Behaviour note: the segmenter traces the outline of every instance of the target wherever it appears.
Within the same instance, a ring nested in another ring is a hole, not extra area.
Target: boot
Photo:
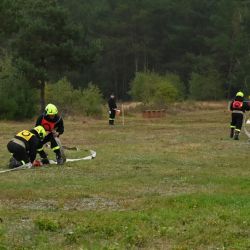
[[[109,125],[114,125],[114,120],[109,120]]]
[[[18,161],[12,156],[9,161],[9,167],[10,169],[15,168],[16,168],[22,165],[23,164],[19,161]]]
[[[64,163],[64,161],[62,157],[58,155],[56,155],[57,164],[59,165],[63,165]]]
[[[234,135],[234,140],[239,140],[239,136],[240,132],[241,131],[235,130]]]
[[[234,134],[234,128],[231,128],[230,134],[230,138],[233,138]]]
[[[41,162],[44,164],[49,164],[49,160],[47,155],[43,149],[42,151],[40,151],[38,152],[41,158]]]
[[[57,150],[55,150],[56,156],[56,160],[58,165],[62,165],[64,162],[64,160],[59,149]]]

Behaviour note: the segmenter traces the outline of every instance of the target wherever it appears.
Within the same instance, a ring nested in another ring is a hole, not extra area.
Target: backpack
[[[243,102],[241,101],[235,101],[237,100],[233,101],[232,107],[235,109],[241,109],[243,105]]]

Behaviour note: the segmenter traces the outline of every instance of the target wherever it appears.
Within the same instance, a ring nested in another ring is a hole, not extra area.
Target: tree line
[[[45,82],[55,82],[66,77],[75,89],[83,89],[92,84],[99,88],[105,98],[112,92],[120,99],[125,100],[131,98],[131,90],[133,83],[138,81],[142,74],[164,76],[169,80],[169,76],[173,75],[178,78],[178,88],[181,84],[181,95],[184,99],[189,98],[200,100],[214,100],[232,97],[237,90],[248,91],[250,78],[249,68],[250,64],[250,0],[180,0],[176,1],[168,0],[76,0],[1,0],[0,5],[0,46],[1,64],[5,65],[0,73],[0,83],[6,81],[6,67],[17,73],[10,75],[18,81],[20,77],[20,85],[39,89],[41,106],[44,106]],[[13,78],[8,81],[13,82]]]

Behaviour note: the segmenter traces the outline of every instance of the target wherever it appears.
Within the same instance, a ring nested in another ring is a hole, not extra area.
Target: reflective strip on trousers
[[[13,137],[12,142],[13,142],[23,147],[24,148],[26,148],[25,143],[22,141],[18,139],[14,138]]]
[[[54,151],[58,149],[60,149],[60,146],[57,146],[51,149]]]
[[[244,112],[239,110],[233,110],[232,113],[237,113],[244,114]]]

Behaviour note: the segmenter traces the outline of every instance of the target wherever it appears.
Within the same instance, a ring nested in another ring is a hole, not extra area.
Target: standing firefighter
[[[45,108],[45,109],[44,113],[39,116],[36,122],[36,126],[38,125],[42,125],[48,133],[46,137],[44,139],[38,150],[38,152],[40,155],[43,164],[48,164],[49,162],[47,155],[43,149],[43,145],[49,142],[51,143],[51,147],[54,152],[56,155],[57,164],[63,164],[64,160],[62,156],[59,142],[57,138],[64,132],[64,125],[62,117],[58,115],[58,111],[56,106],[52,104],[48,104]]]
[[[10,168],[15,168],[25,164],[29,167],[32,167],[33,162],[34,163],[39,145],[46,135],[46,133],[45,129],[41,126],[36,126],[36,127],[30,130],[24,130],[15,135],[13,139],[7,144],[7,148],[9,152],[13,155],[10,160],[9,165]]]
[[[248,106],[247,102],[244,102],[244,96],[243,92],[239,91],[240,92],[237,92],[235,99],[231,102],[230,107],[231,112],[232,110],[231,123],[230,129],[231,127],[230,133],[230,137],[233,138],[235,139],[233,140],[239,140],[239,135],[242,127],[244,112],[247,110],[249,110],[249,106]]]
[[[114,94],[111,94],[109,100],[108,99],[109,113],[109,125],[114,125],[115,118],[117,107]]]

